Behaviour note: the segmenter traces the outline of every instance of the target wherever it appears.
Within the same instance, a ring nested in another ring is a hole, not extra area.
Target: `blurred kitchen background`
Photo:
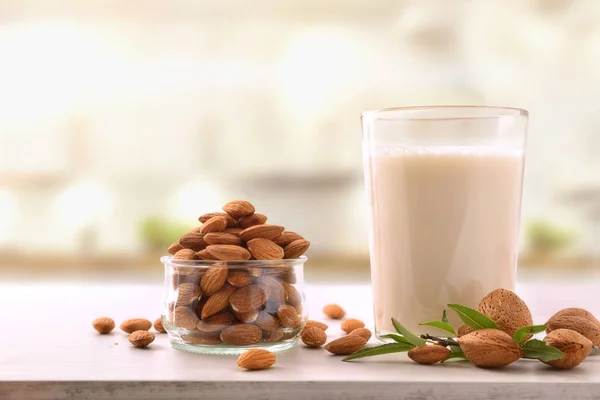
[[[363,110],[406,105],[453,104],[505,105],[529,109],[530,117],[523,210],[521,270],[598,272],[600,266],[600,0],[127,0],[0,0],[0,276],[156,278],[162,274],[158,258],[173,240],[196,224],[199,214],[218,210],[224,202],[239,198],[251,200],[271,221],[301,233],[312,242],[309,266],[314,271],[352,270],[362,277],[368,276],[368,252],[360,145],[360,114]]]

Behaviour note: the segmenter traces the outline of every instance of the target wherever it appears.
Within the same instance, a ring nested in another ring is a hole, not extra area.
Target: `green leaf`
[[[354,353],[344,358],[342,361],[349,361],[354,359],[367,357],[392,353],[405,352],[411,350],[414,346],[409,344],[399,343],[391,343],[373,347],[365,348]]]
[[[381,335],[382,338],[386,338],[391,339],[398,343],[401,343],[411,345],[413,348],[414,346],[414,345],[405,339],[403,336],[395,334],[388,334],[384,335]]]
[[[522,344],[526,341],[528,336],[542,332],[546,330],[546,325],[534,325],[532,326],[528,326],[521,328],[515,332],[513,338],[517,343]]]
[[[485,315],[475,310],[465,306],[457,304],[448,304],[448,308],[449,307],[456,311],[459,316],[463,322],[472,328],[476,330],[481,329],[499,329],[495,322]]]
[[[451,359],[461,358],[462,359],[466,359],[466,357],[464,353],[460,347],[458,346],[451,346],[451,348],[452,352],[441,361],[442,363]]]
[[[447,311],[445,310],[443,310],[442,321],[448,323],[449,323],[449,320],[447,315]]]
[[[419,337],[414,334],[404,327],[400,322],[393,318],[392,317],[392,322],[396,331],[402,335],[406,340],[415,346],[421,346],[427,344],[426,340]]]
[[[544,341],[533,339],[522,345],[524,353],[525,358],[531,358],[538,359],[544,362],[561,359],[565,356],[561,351],[554,347],[547,345]]]
[[[453,328],[448,322],[440,321],[430,321],[430,322],[418,324],[421,326],[430,326],[438,328],[446,331],[454,335],[456,334],[456,333]]]

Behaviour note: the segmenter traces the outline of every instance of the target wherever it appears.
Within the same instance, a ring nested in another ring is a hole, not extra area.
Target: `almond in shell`
[[[558,329],[568,329],[579,333],[591,341],[593,345],[600,346],[600,327],[599,327],[588,319],[581,317],[569,315],[564,315],[551,318],[546,324],[548,333],[550,333]]]
[[[600,322],[593,314],[586,310],[581,308],[565,308],[552,316],[549,320],[560,317],[565,316],[571,316],[580,317],[588,320],[596,325],[600,328]]]
[[[495,329],[480,329],[457,339],[457,340],[467,359],[477,366],[485,368],[496,368],[506,366],[520,359],[523,355],[523,349],[513,339],[510,335],[503,331]]]
[[[550,332],[544,339],[547,344],[556,348],[564,354],[564,357],[558,360],[544,362],[547,364],[559,369],[570,369],[576,367],[586,359],[592,347],[592,343],[590,340],[579,333],[568,329],[558,329]]]
[[[531,313],[525,302],[512,291],[504,289],[497,289],[485,296],[480,302],[478,307],[478,311],[484,314],[493,320],[501,330],[512,336],[520,328],[533,325],[533,321]]]
[[[239,324],[230,326],[221,332],[220,336],[223,341],[229,344],[237,346],[242,346],[251,345],[256,343],[260,341],[262,337],[262,330],[258,326],[250,324]]]

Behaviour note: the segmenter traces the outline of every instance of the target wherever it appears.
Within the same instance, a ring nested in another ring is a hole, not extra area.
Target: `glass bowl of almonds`
[[[203,224],[182,236],[179,241],[170,246],[169,251],[172,255],[160,258],[165,267],[165,297],[162,321],[174,348],[189,352],[205,354],[239,354],[251,348],[264,348],[274,352],[287,350],[295,346],[308,317],[305,306],[303,268],[307,259],[303,254],[311,244],[295,232],[286,231],[284,227],[265,223],[268,217],[254,212],[254,206],[246,201],[237,200],[226,204],[223,208],[224,212],[204,214],[199,219]]]

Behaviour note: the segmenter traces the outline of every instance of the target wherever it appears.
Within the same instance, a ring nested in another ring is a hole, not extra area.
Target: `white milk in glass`
[[[448,303],[458,303],[476,308],[480,299],[489,292],[499,287],[513,289],[515,283],[524,156],[521,151],[482,147],[419,147],[378,149],[367,158],[369,178],[368,189],[371,211],[371,266],[376,330],[379,335],[394,331],[390,321],[393,316],[414,332],[441,333],[437,330],[417,326],[421,322],[439,320]],[[452,322],[457,327],[460,323],[453,312],[449,312]]]

